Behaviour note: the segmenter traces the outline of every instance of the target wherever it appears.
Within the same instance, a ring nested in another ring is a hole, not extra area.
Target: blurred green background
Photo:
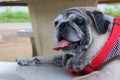
[[[0,22],[30,22],[30,17],[29,12],[19,11],[13,11],[9,8],[7,8],[4,12],[0,12]]]
[[[12,10],[12,8],[8,6],[8,7],[3,10],[5,11],[0,12],[0,22],[30,22],[30,17],[28,9],[27,11],[28,8],[26,7],[21,8],[23,9],[17,8],[15,8],[19,10]],[[97,7],[104,13],[110,15],[114,17],[120,17],[120,5],[119,7],[120,4],[99,4]],[[1,11],[3,8],[0,8]]]

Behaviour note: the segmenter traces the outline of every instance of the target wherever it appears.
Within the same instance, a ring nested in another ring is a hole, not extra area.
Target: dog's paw
[[[72,59],[74,55],[70,54],[64,54],[63,57],[62,63],[65,68],[69,68],[72,67]]]
[[[68,69],[68,68],[72,68],[74,71],[78,71],[79,65],[73,62],[75,56],[70,54],[65,54],[63,58],[63,66]]]
[[[63,59],[63,63],[64,67],[68,69],[68,68],[72,68],[75,72],[81,71],[88,63],[87,64],[87,60],[80,58],[79,55],[76,55],[66,54]]]
[[[40,59],[34,58],[19,58],[17,59],[16,60],[17,64],[21,66],[30,66],[39,65],[40,63]]]
[[[24,58],[19,58],[17,59],[16,60],[17,64],[21,66],[28,66],[29,64],[29,63],[28,59]]]
[[[73,63],[73,58],[70,58],[70,59],[66,61],[66,68],[69,69],[67,68],[72,68],[74,72],[75,71],[76,72],[81,71],[81,70],[83,67],[84,66],[76,63]]]

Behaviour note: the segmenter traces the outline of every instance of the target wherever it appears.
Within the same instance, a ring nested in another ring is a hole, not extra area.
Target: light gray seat
[[[15,63],[15,62],[0,62],[0,80],[69,80],[73,79],[73,76],[69,75],[65,69],[58,67],[49,65],[39,66],[20,66]]]

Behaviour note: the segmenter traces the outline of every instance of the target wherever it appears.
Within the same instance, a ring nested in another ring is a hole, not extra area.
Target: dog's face
[[[109,23],[106,19],[105,21],[104,15],[100,12],[96,10],[95,9],[91,10],[84,8],[80,8],[76,7],[76,8],[67,9],[62,12],[55,20],[54,22],[55,26],[55,32],[58,43],[61,43],[61,41],[65,40],[68,41],[69,44],[67,46],[61,47],[62,51],[67,52],[69,52],[75,54],[83,55],[85,51],[89,49],[89,48],[92,43],[93,38],[92,35],[92,30],[95,30],[96,31],[95,34],[105,34],[107,30]],[[63,45],[64,43],[64,42],[62,43]]]

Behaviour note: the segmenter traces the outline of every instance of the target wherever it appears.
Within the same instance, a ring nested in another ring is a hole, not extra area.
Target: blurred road
[[[16,58],[21,57],[30,57],[32,54],[32,50],[30,40],[29,38],[25,38],[17,36],[16,31],[22,29],[31,29],[31,23],[0,23],[0,34],[3,38],[3,42],[4,43],[0,44],[0,61],[15,61]]]

